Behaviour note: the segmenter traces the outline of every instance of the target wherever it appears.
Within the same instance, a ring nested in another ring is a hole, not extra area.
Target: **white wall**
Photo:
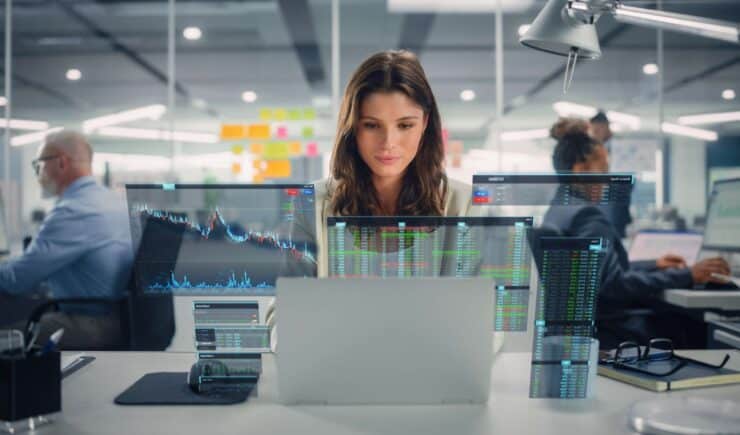
[[[671,205],[676,206],[682,216],[687,217],[687,222],[690,226],[695,216],[705,214],[706,204],[706,147],[704,142],[698,140],[673,136],[671,140],[670,175],[669,188]]]

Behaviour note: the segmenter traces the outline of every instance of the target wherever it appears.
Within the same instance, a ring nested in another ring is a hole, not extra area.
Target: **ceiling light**
[[[36,131],[49,129],[49,123],[41,121],[37,121],[16,119],[10,119],[10,128],[20,130],[34,130]],[[6,128],[7,124],[6,119],[0,117],[0,128]]]
[[[659,72],[659,68],[656,64],[652,63],[647,63],[649,64],[645,64],[642,68],[643,73],[646,75],[654,75],[658,73]]]
[[[195,99],[191,100],[191,105],[195,108],[200,109],[204,109],[207,107],[207,103],[204,99],[198,98],[193,98]]]
[[[461,100],[464,101],[468,102],[473,100],[477,97],[474,91],[469,89],[464,89],[466,90],[461,91],[460,96]]]
[[[530,24],[525,24],[518,27],[518,34],[520,37],[524,36],[531,26]]]
[[[534,0],[499,0],[499,2],[488,0],[458,0],[454,1],[446,0],[387,0],[387,10],[392,13],[454,13],[458,14],[463,13],[491,13],[496,12],[497,4],[500,3],[502,11],[506,13],[524,12],[532,6],[535,2]]]
[[[201,39],[202,35],[202,31],[199,27],[191,26],[190,27],[186,27],[183,31],[183,37],[188,40],[192,41]]]
[[[160,104],[157,104],[124,111],[104,116],[93,118],[83,121],[82,126],[84,133],[89,133],[99,128],[109,126],[116,125],[142,119],[150,119],[155,120],[160,118],[166,112],[166,107]]]
[[[736,97],[736,92],[732,89],[724,89],[722,93],[722,98],[725,100],[734,100]]]
[[[34,143],[40,142],[44,140],[47,135],[61,131],[64,127],[56,127],[42,131],[26,134],[16,136],[12,137],[10,142],[11,146],[21,146]]]
[[[213,134],[181,131],[173,131],[171,135],[169,130],[147,129],[119,127],[104,127],[94,131],[98,135],[112,137],[162,141],[168,141],[173,140],[182,142],[199,143],[218,143],[219,139],[217,135]]]
[[[0,96],[0,107],[8,105],[7,104],[7,98],[3,96]]]
[[[684,136],[707,141],[716,141],[718,138],[718,134],[713,131],[690,127],[669,123],[662,123],[662,131],[666,133]]]
[[[544,139],[549,137],[550,133],[549,129],[530,129],[532,130],[509,131],[505,131],[501,133],[500,137],[502,141],[507,142],[525,141],[527,140]]]
[[[711,113],[679,117],[678,120],[679,124],[686,125],[701,125],[734,122],[740,121],[740,110],[735,112],[731,112]]]
[[[256,101],[258,97],[255,91],[246,91],[242,93],[241,97],[244,102],[248,103],[252,103]]]
[[[596,115],[599,111],[596,107],[578,104],[566,101],[560,101],[553,104],[554,111],[561,117],[572,117],[572,116],[589,119]],[[638,116],[616,111],[606,111],[606,115],[610,122],[617,130],[621,130],[623,126],[633,130],[639,130],[641,127],[641,120]]]
[[[78,69],[73,68],[67,70],[65,75],[67,79],[68,80],[73,81],[77,81],[81,79],[82,75],[81,71]]]

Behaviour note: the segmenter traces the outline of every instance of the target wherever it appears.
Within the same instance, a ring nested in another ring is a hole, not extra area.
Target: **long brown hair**
[[[356,130],[363,100],[374,92],[402,92],[423,109],[427,122],[417,154],[405,171],[396,209],[398,215],[422,215],[439,216],[443,214],[447,187],[447,179],[443,166],[444,155],[441,122],[436,102],[423,69],[416,56],[409,51],[384,51],[373,55],[363,62],[354,73],[346,88],[338,120],[338,131],[333,150],[331,165],[331,173],[335,183],[331,192],[331,208],[334,214],[349,216],[354,215],[377,215],[381,209],[371,178],[371,171],[359,154],[356,138]]]

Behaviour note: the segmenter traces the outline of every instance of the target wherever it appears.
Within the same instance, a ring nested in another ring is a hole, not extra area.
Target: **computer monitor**
[[[146,250],[139,249],[133,272],[134,284],[139,291],[152,294],[170,293],[176,295],[216,296],[220,295],[273,296],[277,276],[315,277],[317,273],[317,249],[315,237],[315,202],[313,185],[282,184],[278,185],[184,184],[128,184],[126,190],[133,243],[142,243],[141,237],[146,224],[156,220],[163,243],[148,237]],[[182,240],[174,256],[167,240],[171,240],[169,232],[177,233]]]
[[[710,250],[732,252],[740,252],[740,178],[716,181],[710,197],[704,236],[703,249]]]
[[[5,216],[6,211],[2,193],[0,190],[0,255],[8,255],[10,252],[10,248],[8,231]]]

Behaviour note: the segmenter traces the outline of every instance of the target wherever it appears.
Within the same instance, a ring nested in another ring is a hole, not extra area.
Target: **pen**
[[[39,352],[37,355],[42,356],[49,352],[53,351],[60,341],[64,333],[64,329],[62,328],[52,334],[50,338]]]

